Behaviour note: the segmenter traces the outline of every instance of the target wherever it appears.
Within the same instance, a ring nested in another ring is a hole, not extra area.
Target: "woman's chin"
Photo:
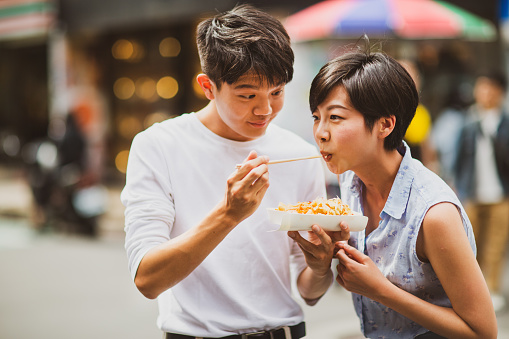
[[[327,166],[329,170],[330,171],[335,174],[340,174],[340,173],[339,169],[335,165],[331,163],[327,163]]]

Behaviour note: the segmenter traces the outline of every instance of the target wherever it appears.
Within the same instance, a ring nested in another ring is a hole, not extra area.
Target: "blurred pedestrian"
[[[272,229],[265,208],[274,207],[284,201],[306,201],[325,195],[324,173],[320,161],[292,163],[271,167],[269,187],[268,157],[276,159],[317,154],[316,148],[294,134],[271,123],[283,106],[285,85],[292,79],[294,57],[286,31],[280,22],[271,16],[248,5],[242,5],[201,22],[197,30],[197,42],[203,74],[197,75],[197,81],[210,102],[202,110],[156,124],[137,135],[133,141],[128,162],[126,184],[121,196],[125,211],[126,247],[131,275],[137,287],[147,298],[158,298],[159,310],[158,325],[167,338],[244,338],[244,334],[256,332],[255,337],[272,338],[302,338],[305,334],[302,309],[292,297],[291,262],[295,264],[298,290],[306,302],[313,305],[331,285],[334,276],[330,268],[335,244],[323,242],[312,255],[328,259],[317,262],[303,255],[297,244],[283,232],[266,232]],[[318,244],[326,237],[325,232],[317,227],[308,238]]]
[[[314,119],[314,135],[329,169],[340,176],[342,199],[354,210],[369,217],[365,231],[352,233],[349,243],[338,242],[338,283],[353,293],[354,304],[364,335],[369,338],[496,338],[497,325],[487,286],[475,258],[475,243],[471,224],[459,200],[451,189],[438,176],[412,157],[409,147],[402,139],[418,104],[418,92],[410,76],[398,62],[383,53],[373,53],[368,50],[347,53],[327,63],[313,80],[310,92],[310,104]]]
[[[430,134],[432,127],[432,121],[430,112],[422,102],[419,102],[414,116],[406,131],[404,138],[411,150],[413,157],[421,161],[427,167],[435,171],[436,159],[436,155],[430,143]],[[407,71],[413,79],[418,92],[420,94],[421,86],[421,75],[417,66],[414,61],[406,59],[397,60]]]
[[[457,157],[459,138],[462,129],[466,119],[466,110],[471,103],[470,96],[468,96],[462,86],[454,86],[447,97],[444,110],[438,116],[433,125],[430,137],[431,146],[436,153],[438,164],[436,173],[440,175],[449,185],[454,186],[454,164]]]
[[[502,309],[505,305],[505,298],[501,295],[500,284],[509,234],[509,118],[503,106],[504,98],[507,87],[507,81],[505,75],[499,71],[477,77],[474,89],[474,95],[475,103],[469,110],[468,120],[460,136],[457,162],[455,167],[456,185],[460,198],[466,201],[467,212],[472,222],[478,249],[478,261],[488,284],[496,311]]]

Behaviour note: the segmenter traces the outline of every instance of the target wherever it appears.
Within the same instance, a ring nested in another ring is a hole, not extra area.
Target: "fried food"
[[[353,211],[350,208],[347,204],[343,203],[341,199],[339,198],[326,199],[322,198],[318,198],[314,200],[307,202],[300,202],[294,205],[280,203],[277,210],[282,211],[292,212],[302,214],[313,214],[336,215],[354,215]]]

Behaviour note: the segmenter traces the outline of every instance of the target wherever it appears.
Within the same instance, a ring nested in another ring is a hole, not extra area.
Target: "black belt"
[[[215,339],[280,339],[290,339],[286,337],[285,330],[284,328],[277,329],[252,333],[248,333],[240,335],[233,335]],[[305,328],[305,324],[306,323],[302,322],[298,324],[293,326],[288,326],[291,333],[291,339],[297,339],[304,337],[306,333]],[[213,339],[215,338],[205,338],[186,335],[170,333],[166,333],[166,339],[193,339],[197,338],[206,339]]]

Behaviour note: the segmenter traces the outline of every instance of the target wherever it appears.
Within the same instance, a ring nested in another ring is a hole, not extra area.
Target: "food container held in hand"
[[[341,229],[339,225],[341,221],[345,221],[350,228],[351,232],[361,231],[365,229],[368,219],[367,217],[352,211],[348,205],[343,203],[340,198],[335,198],[327,200],[323,198],[319,198],[309,202],[300,202],[294,205],[281,204],[276,208],[268,208],[269,219],[272,223],[280,225],[279,231],[304,231],[311,230],[311,226],[315,224],[328,231],[340,231]]]

